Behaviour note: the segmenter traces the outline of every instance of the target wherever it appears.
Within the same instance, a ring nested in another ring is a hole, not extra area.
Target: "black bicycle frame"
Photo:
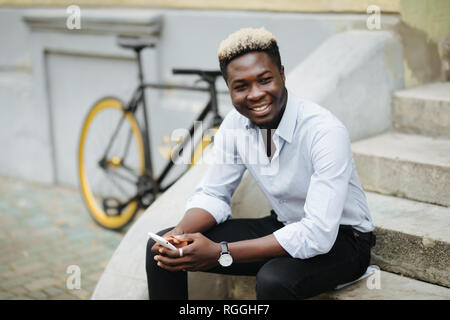
[[[205,92],[209,92],[211,98],[198,116],[194,121],[203,121],[210,112],[212,112],[214,117],[212,126],[220,124],[222,119],[218,113],[217,100],[217,93],[214,83],[209,83],[209,87],[197,87],[181,85],[160,84],[152,83],[142,83],[136,90],[126,110],[135,113],[142,103],[144,117],[143,128],[139,128],[143,134],[143,138],[145,157],[145,166],[148,174],[151,179],[154,186],[153,191],[155,198],[158,191],[164,191],[170,187],[173,183],[169,184],[162,189],[161,184],[173,166],[174,165],[174,161],[169,160],[156,180],[154,177],[153,172],[153,167],[152,163],[149,137],[150,128],[148,123],[147,110],[147,104],[144,93],[146,88],[157,89],[173,89]],[[195,122],[189,129],[189,136],[182,140],[182,141],[172,153],[178,155],[182,155],[186,146],[190,141],[194,134],[195,128]],[[203,132],[210,128],[208,127],[203,130],[202,135],[203,137]]]
[[[146,88],[161,89],[178,89],[194,91],[209,91],[208,88],[202,88],[185,86],[177,85],[166,85],[147,83],[142,85],[141,90]],[[195,122],[189,129],[189,136],[182,140],[182,141],[172,153],[178,155],[182,155],[186,146],[190,141],[193,136],[195,128]],[[156,181],[156,184],[161,191],[165,191],[171,184],[162,189],[161,188],[161,184],[173,166],[174,165],[174,161],[169,160],[159,176]],[[214,106],[214,98],[213,96],[198,116],[195,121],[202,121],[205,119],[209,112],[214,111],[213,104]],[[146,152],[150,150],[149,145],[149,135],[143,131],[145,136],[143,140],[147,140],[148,147],[146,150]],[[153,175],[153,169],[151,161],[146,162],[146,166],[151,172]],[[142,99],[142,104],[145,111],[146,105],[145,99]],[[144,122],[145,130],[149,131],[148,123]],[[150,153],[148,153],[148,157],[150,157]],[[144,95],[142,93],[142,98]]]
[[[147,104],[145,96],[145,89],[173,89],[204,92],[209,92],[211,98],[196,119],[196,121],[203,121],[210,112],[214,113],[212,126],[220,125],[222,119],[218,112],[217,93],[215,82],[215,77],[205,78],[201,78],[208,83],[208,87],[199,87],[180,85],[149,83],[144,83],[140,50],[135,53],[137,53],[138,71],[139,85],[134,92],[130,101],[124,109],[124,112],[129,112],[134,115],[141,104],[143,108],[143,125],[137,124],[143,136],[143,140],[145,161],[145,170],[144,175],[150,179],[152,183],[152,192],[155,200],[159,191],[166,191],[177,179],[162,189],[161,184],[173,166],[175,161],[169,160],[158,178],[155,178],[153,168],[150,144],[150,127],[148,121],[147,108]],[[189,136],[184,139],[173,152],[173,154],[181,155],[188,142],[192,139],[195,129],[195,122],[189,129]],[[113,141],[121,126],[125,117],[125,114],[119,122],[107,147],[103,159],[100,161],[100,165],[105,168],[107,167],[106,160],[107,154],[111,146]],[[126,202],[122,204],[122,208],[132,201],[141,196],[138,189],[138,193]],[[128,151],[129,144],[131,139],[130,133],[125,150],[125,156]],[[210,128],[209,126],[202,131],[202,138],[204,132]],[[123,163],[122,165],[124,168],[130,170]],[[142,177],[138,177],[140,180]]]

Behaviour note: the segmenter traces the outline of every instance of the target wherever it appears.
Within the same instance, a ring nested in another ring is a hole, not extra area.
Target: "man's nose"
[[[247,99],[257,101],[261,99],[264,95],[265,94],[257,85],[253,85],[252,87],[251,85],[250,91],[247,97]]]

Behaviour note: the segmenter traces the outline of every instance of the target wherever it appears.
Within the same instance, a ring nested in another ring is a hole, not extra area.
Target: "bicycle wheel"
[[[79,178],[81,193],[91,215],[96,222],[106,228],[116,230],[122,228],[131,221],[139,208],[138,185],[138,178],[143,175],[145,168],[145,161],[143,139],[137,121],[131,113],[124,110],[122,102],[116,98],[108,97],[100,100],[94,105],[88,114],[83,125],[79,142],[78,159]]]

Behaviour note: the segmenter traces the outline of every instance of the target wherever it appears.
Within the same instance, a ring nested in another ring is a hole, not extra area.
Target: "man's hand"
[[[179,239],[174,238],[174,236],[183,234],[184,233],[181,229],[176,227],[171,230],[163,235],[162,237],[164,238],[177,247],[182,244],[182,241],[178,240]],[[155,243],[152,247],[151,251],[152,251],[153,254],[158,254],[160,248],[165,248],[158,243]]]
[[[158,266],[170,271],[180,271],[184,270],[189,271],[198,271],[207,270],[217,266],[221,250],[220,244],[212,241],[204,236],[200,233],[195,233],[191,234],[186,234],[173,236],[181,242],[186,241],[191,242],[190,244],[182,248],[183,252],[183,257],[180,257],[179,251],[172,250],[159,246],[158,251],[159,254],[155,256],[155,260],[158,261]]]

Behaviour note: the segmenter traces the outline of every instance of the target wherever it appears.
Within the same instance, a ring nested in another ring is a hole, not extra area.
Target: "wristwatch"
[[[224,267],[228,267],[229,266],[233,263],[233,259],[228,250],[228,243],[224,241],[223,241],[220,243],[221,247],[221,252],[219,260],[218,260],[220,265]]]

